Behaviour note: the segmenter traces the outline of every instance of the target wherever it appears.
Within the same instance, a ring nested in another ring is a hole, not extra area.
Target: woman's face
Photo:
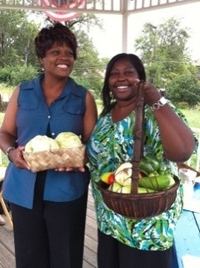
[[[45,74],[47,74],[61,78],[62,77],[64,78],[69,76],[73,69],[74,65],[74,58],[72,49],[65,44],[61,45],[59,45],[55,43],[49,50],[47,50],[44,58],[40,59],[40,61],[44,69]]]
[[[138,74],[136,70],[130,62],[131,61],[125,60],[120,60],[116,61],[110,73],[110,76],[108,81],[109,85],[109,88],[112,92],[117,100],[129,100],[133,98],[136,94],[136,90],[135,83],[139,78]]]

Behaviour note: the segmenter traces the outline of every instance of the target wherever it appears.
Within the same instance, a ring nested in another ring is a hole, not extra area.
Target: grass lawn
[[[194,109],[185,109],[180,111],[182,111],[182,112],[186,117],[188,121],[190,127],[199,128],[200,128],[200,110]]]

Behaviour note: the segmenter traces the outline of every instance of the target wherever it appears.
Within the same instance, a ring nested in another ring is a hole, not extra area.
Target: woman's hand
[[[192,131],[178,115],[174,112],[170,106],[166,103],[163,107],[162,105],[153,111],[156,120],[158,124],[161,140],[163,146],[165,157],[172,161],[177,162],[183,162],[189,159],[193,151],[195,143],[194,142],[194,137]],[[137,82],[138,89],[144,90],[144,103],[151,106],[159,101],[162,96],[159,91],[153,84],[141,81]]]
[[[147,105],[152,106],[153,104],[158,102],[158,101],[162,96],[158,89],[152,84],[150,83],[145,82],[142,86],[143,86],[144,94],[144,100],[145,104],[149,104]]]
[[[149,105],[150,106],[151,106],[159,100],[162,96],[158,89],[152,84],[138,79],[135,79],[135,81],[134,86],[137,87],[138,90],[143,90],[144,92],[144,103]]]
[[[64,171],[68,172],[72,171],[76,171],[85,172],[85,168],[83,167],[74,168],[68,167],[65,167],[61,168],[55,169],[55,171],[63,172]]]
[[[24,159],[23,157],[23,153],[22,153],[24,149],[24,146],[18,146],[17,148],[11,151],[10,150],[9,156],[10,160],[19,168],[24,169],[30,169],[28,165]]]

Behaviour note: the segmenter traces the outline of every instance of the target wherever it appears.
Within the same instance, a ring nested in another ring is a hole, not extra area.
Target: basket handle
[[[132,166],[132,180],[131,193],[137,194],[138,190],[138,186],[139,172],[140,171],[139,167],[140,159],[141,159],[143,155],[143,151],[144,121],[144,81],[140,81],[138,85],[137,96],[137,101],[135,113],[135,124],[133,136],[134,140],[133,151],[134,149],[134,154]]]

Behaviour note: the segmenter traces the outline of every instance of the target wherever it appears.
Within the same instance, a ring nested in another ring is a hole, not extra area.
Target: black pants
[[[44,185],[44,181],[40,177],[36,182],[34,208],[30,210],[17,205],[11,204],[11,208],[14,226],[15,256],[16,254],[16,268],[81,268],[83,260],[84,236],[86,212],[87,200],[87,192],[80,198],[74,201],[68,202],[44,202],[42,199]]]
[[[172,250],[171,248],[167,250],[163,251],[147,251],[135,249],[127,246],[121,243],[115,239],[110,236],[106,235],[99,231],[98,232],[99,245],[98,248],[98,268],[172,268]]]

